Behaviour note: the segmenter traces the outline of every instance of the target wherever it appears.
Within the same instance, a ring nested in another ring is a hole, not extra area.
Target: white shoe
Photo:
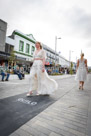
[[[28,97],[32,95],[33,93],[34,92],[29,93],[31,92],[27,93],[26,97],[27,95]]]

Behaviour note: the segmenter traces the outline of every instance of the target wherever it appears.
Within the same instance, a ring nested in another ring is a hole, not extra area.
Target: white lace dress
[[[56,89],[57,91],[58,85],[55,80],[51,79],[47,73],[45,69],[45,72],[42,72],[43,63],[42,60],[34,60],[32,67],[30,71],[30,81],[29,79],[30,84],[29,82],[30,86],[29,91],[37,90],[36,91],[38,92],[36,93],[43,94],[50,94],[54,92]],[[33,59],[34,58],[38,58],[42,59],[45,58],[46,60],[46,54],[44,50],[42,48],[36,55],[34,51]]]
[[[81,81],[85,81],[87,78],[87,72],[85,63],[85,59],[81,60],[80,58],[79,60],[79,64],[78,68],[75,79]]]

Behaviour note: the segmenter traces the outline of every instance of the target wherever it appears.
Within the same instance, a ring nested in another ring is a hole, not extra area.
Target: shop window
[[[26,53],[28,53],[29,55],[30,49],[30,45],[28,44],[26,44]]]
[[[31,51],[31,55],[33,55],[34,50],[35,52],[35,47],[33,46],[32,45]]]
[[[22,41],[20,41],[19,46],[19,51],[23,52],[24,50],[24,42]]]

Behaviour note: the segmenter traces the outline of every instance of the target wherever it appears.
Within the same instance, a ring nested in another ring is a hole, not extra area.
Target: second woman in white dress
[[[83,91],[84,82],[86,81],[87,77],[88,70],[87,65],[87,59],[84,59],[84,53],[81,53],[81,57],[82,58],[78,59],[77,64],[77,70],[75,79],[79,81],[79,89],[82,89]]]
[[[27,96],[31,96],[34,90],[36,90],[38,96],[39,95],[46,95],[46,94],[48,95],[52,93],[56,90],[57,90],[58,86],[57,82],[49,77],[45,69],[45,65],[46,55],[45,51],[43,50],[40,42],[36,42],[35,47],[36,45],[36,49],[33,56],[34,61],[32,67],[30,71],[30,81],[29,85],[30,83],[29,94],[28,92]]]

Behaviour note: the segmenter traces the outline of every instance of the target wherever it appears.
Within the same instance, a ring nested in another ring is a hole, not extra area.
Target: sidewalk
[[[65,74],[63,75],[53,76],[49,76],[52,78],[56,80],[62,79],[66,78],[73,77],[76,75],[74,74],[75,75]]]
[[[75,87],[72,89],[57,101],[35,117],[22,126],[20,128],[10,135],[11,136],[91,136],[91,87],[90,83],[91,79],[91,75],[89,75],[89,81],[86,83],[85,88],[83,91],[78,89],[78,87]]]
[[[58,75],[52,76],[49,75],[51,78],[60,79],[60,76],[62,78],[66,78],[71,76],[75,76],[74,75],[67,74],[61,75],[56,76]],[[10,74],[9,81],[15,80],[19,80],[18,76],[15,74]],[[29,79],[30,75],[29,74],[25,74],[25,79]],[[0,74],[0,81],[2,77]]]
[[[12,96],[19,95],[17,94],[27,93],[29,89],[29,75],[26,75],[25,79],[21,80],[15,78],[18,76],[15,75],[13,76],[12,76],[10,81],[6,82],[7,81],[4,82],[0,81],[0,99],[6,98]],[[51,78],[56,80],[69,78],[75,75],[62,75],[60,76],[50,76]],[[15,86],[19,87],[14,91],[14,89],[17,87]]]

